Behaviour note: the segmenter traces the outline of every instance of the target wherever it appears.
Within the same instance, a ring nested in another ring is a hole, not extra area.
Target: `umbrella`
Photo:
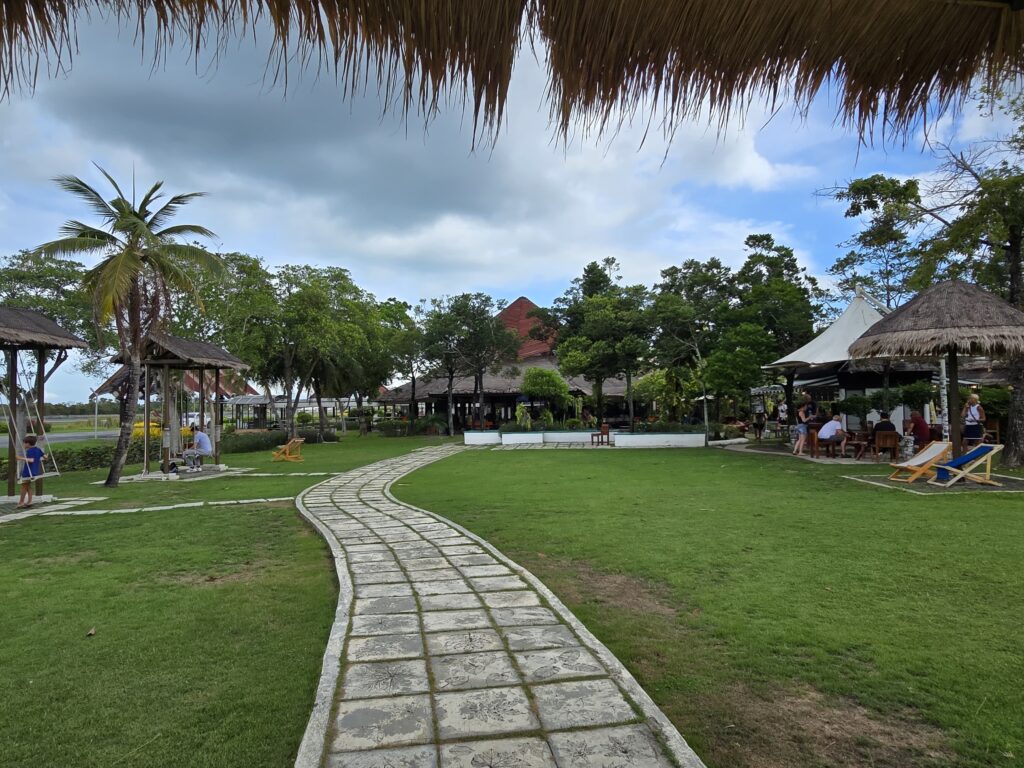
[[[918,294],[914,299],[881,319],[859,337],[848,349],[852,358],[881,357],[948,357],[948,390],[950,431],[955,453],[959,455],[961,448],[961,433],[959,420],[958,355],[1024,356],[1024,313],[996,296],[977,287],[960,281],[951,280],[934,285]]]

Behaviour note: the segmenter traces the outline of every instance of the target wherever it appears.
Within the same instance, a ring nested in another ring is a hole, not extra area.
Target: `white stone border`
[[[391,492],[391,485],[410,473],[392,479],[385,486],[383,492],[387,499],[411,510],[422,513],[450,526],[476,542],[528,582],[550,605],[584,642],[588,647],[598,655],[611,675],[642,710],[649,724],[661,737],[674,758],[682,768],[707,768],[673,725],[625,667],[575,616],[537,577],[510,559],[486,541],[460,525],[438,514],[419,508],[397,499]]]
[[[339,592],[335,616],[323,657],[322,669],[315,696],[314,703],[295,761],[295,768],[318,768],[322,764],[333,701],[341,666],[342,653],[347,632],[354,591],[348,572],[347,557],[334,533],[305,506],[303,500],[307,493],[333,480],[331,477],[304,490],[294,500],[300,514],[313,525],[330,548],[334,563]]]

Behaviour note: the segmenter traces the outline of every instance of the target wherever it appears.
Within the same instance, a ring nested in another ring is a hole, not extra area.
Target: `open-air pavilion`
[[[145,405],[143,424],[150,425],[150,397],[154,390],[154,373],[159,377],[162,411],[161,472],[168,473],[173,449],[177,444],[177,432],[171,430],[171,409],[174,396],[171,386],[172,371],[196,373],[200,384],[199,429],[206,430],[205,416],[208,393],[206,387],[207,373],[213,372],[212,393],[220,391],[222,371],[245,371],[248,367],[243,361],[222,348],[208,342],[186,339],[153,330],[144,340],[142,362],[144,370],[137,389],[122,389],[121,392],[142,391]],[[214,407],[214,422],[209,433],[213,447],[213,463],[219,466],[222,408]],[[148,428],[143,428],[145,461],[144,474],[149,474]],[[112,362],[125,363],[124,359],[119,355],[112,358]]]
[[[37,418],[42,419],[45,415],[45,400],[43,368],[46,354],[52,351],[63,351],[86,348],[86,342],[62,328],[49,318],[33,310],[5,307],[0,307],[0,348],[4,353],[7,369],[7,381],[2,385],[8,406],[8,469],[7,488],[9,496],[13,496],[16,488],[16,451],[22,447],[16,444],[16,438],[29,414],[19,415],[19,400],[23,399],[18,377],[19,351],[37,352],[36,391],[28,395],[33,398]],[[43,479],[36,482],[36,494],[43,493]]]

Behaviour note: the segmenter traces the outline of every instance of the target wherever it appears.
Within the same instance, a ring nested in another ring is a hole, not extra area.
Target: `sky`
[[[13,253],[53,239],[67,218],[88,219],[88,211],[51,181],[58,174],[74,174],[101,188],[104,181],[92,164],[100,164],[124,185],[145,189],[159,179],[170,192],[204,191],[208,195],[184,209],[178,221],[205,225],[218,234],[211,248],[259,255],[270,265],[302,263],[345,267],[359,285],[382,299],[392,296],[408,301],[477,290],[510,301],[523,294],[542,306],[561,293],[587,262],[615,256],[625,282],[655,283],[661,270],[686,259],[718,257],[731,266],[742,264],[746,235],[766,232],[793,249],[811,273],[822,276],[857,227],[821,190],[875,172],[908,176],[926,173],[936,165],[919,133],[903,144],[864,146],[834,121],[835,110],[826,93],[801,117],[785,106],[773,115],[758,106],[720,132],[703,120],[682,125],[670,144],[640,121],[609,139],[558,142],[548,120],[543,67],[528,50],[517,61],[502,129],[493,147],[472,150],[472,119],[457,106],[428,123],[385,113],[375,90],[346,102],[332,77],[292,72],[287,92],[264,80],[268,38],[241,40],[212,67],[195,65],[185,50],[171,50],[159,68],[135,44],[134,32],[96,18],[78,26],[79,51],[69,72],[40,80],[35,90],[0,101],[0,253]],[[935,125],[936,134],[964,141],[1000,133],[1008,126],[969,107],[961,118],[947,118]],[[48,383],[50,402],[84,401],[95,384],[67,364]]]

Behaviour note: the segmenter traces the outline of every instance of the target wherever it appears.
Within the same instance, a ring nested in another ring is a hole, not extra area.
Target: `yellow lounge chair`
[[[991,479],[993,457],[1003,450],[1003,445],[983,444],[976,447],[961,457],[936,465],[936,476],[928,480],[929,484],[948,488],[960,480],[969,480],[973,482],[1001,487],[1002,484]],[[975,468],[981,465],[985,466],[980,474],[974,473]]]
[[[278,446],[278,449],[273,452],[272,461],[282,461],[301,462],[305,460],[301,455],[301,448],[305,438],[292,438],[284,446]]]
[[[889,464],[896,470],[888,477],[891,481],[911,483],[923,477],[933,478],[936,474],[935,465],[945,459],[951,451],[952,443],[945,441],[935,441],[930,443],[911,458],[903,462]]]

